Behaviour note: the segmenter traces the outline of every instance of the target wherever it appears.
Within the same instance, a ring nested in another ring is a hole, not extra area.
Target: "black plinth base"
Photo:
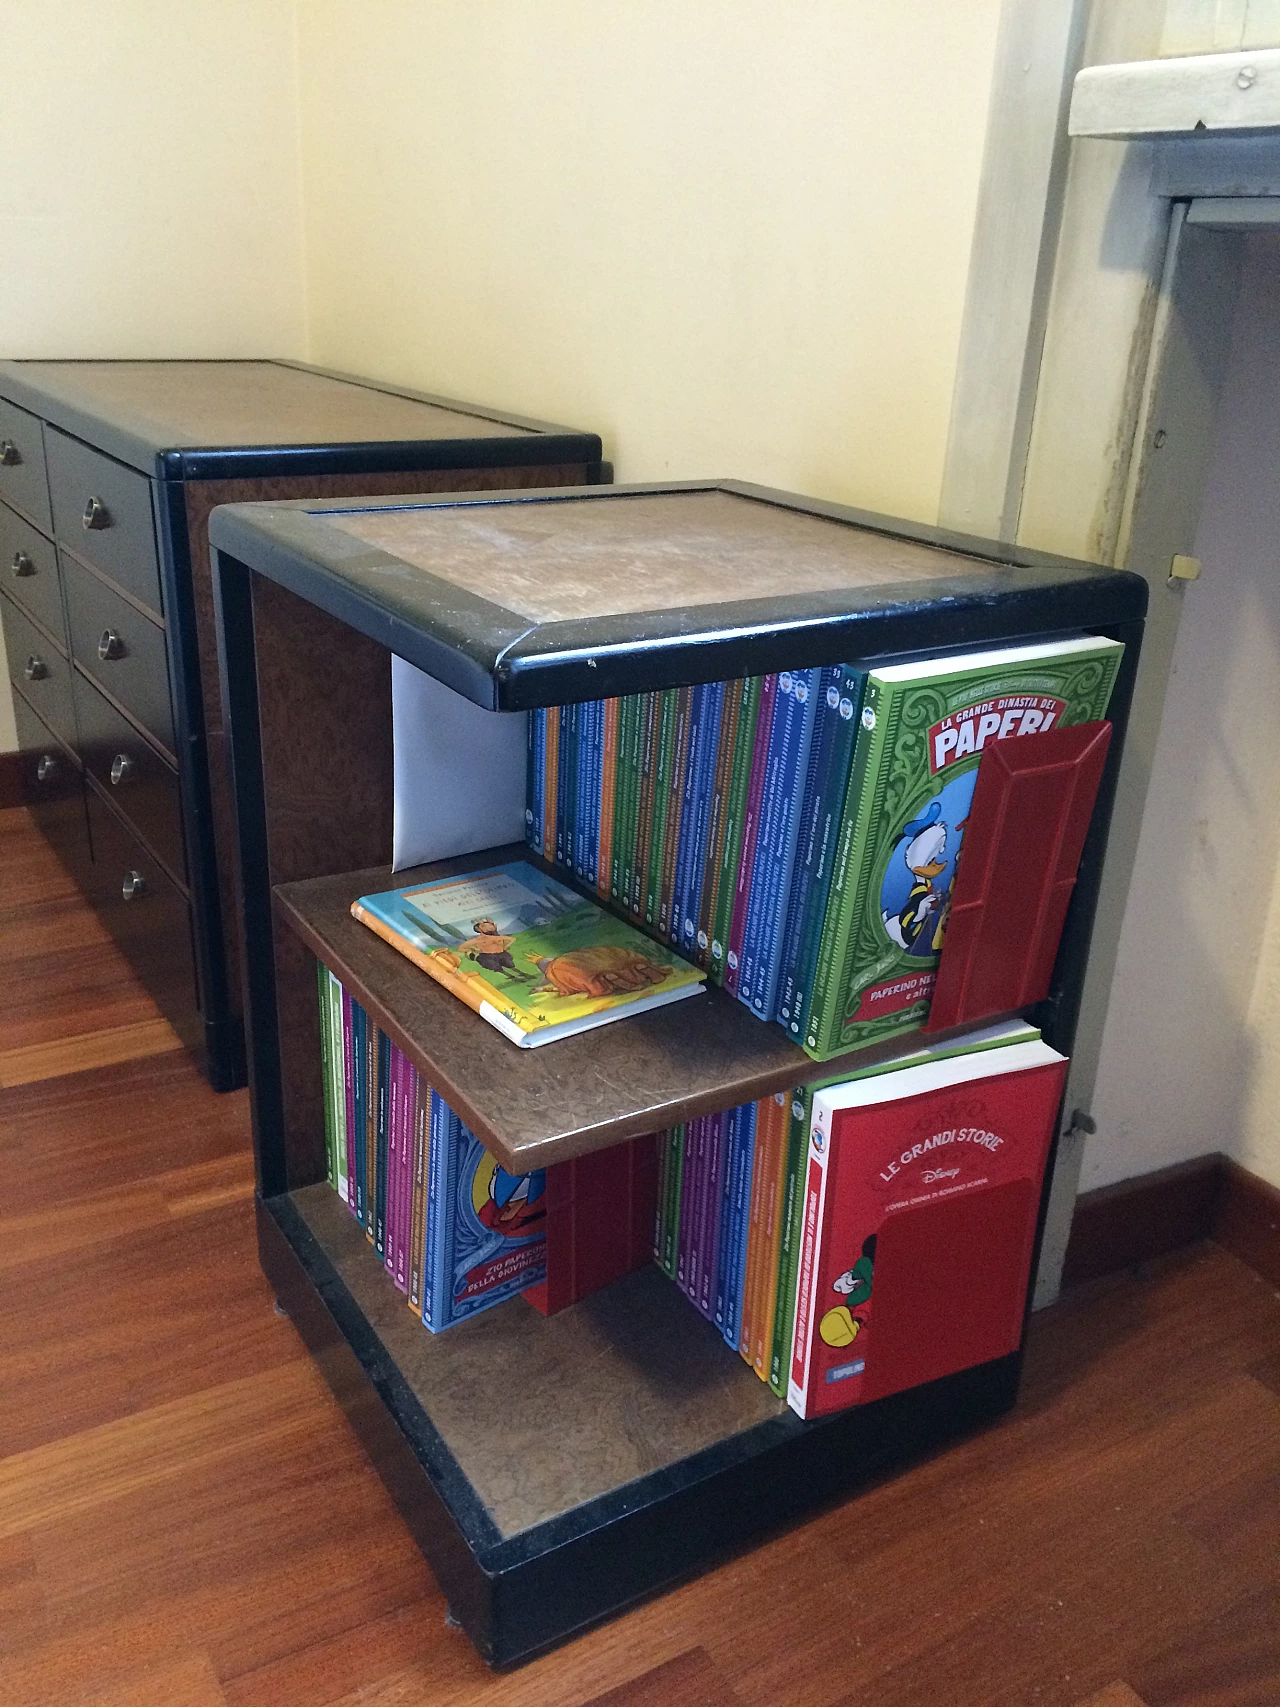
[[[784,1408],[744,1428],[734,1424],[732,1394],[726,1400],[726,1434],[707,1447],[505,1534],[431,1417],[431,1395],[412,1388],[294,1199],[284,1195],[257,1201],[259,1249],[264,1272],[322,1370],[429,1563],[456,1617],[484,1658],[496,1667],[518,1662],[846,1493],[879,1473],[997,1416],[1014,1403],[1021,1360],[1019,1353],[832,1418],[805,1424]],[[535,1335],[549,1329],[521,1299],[498,1309],[529,1314],[513,1317],[517,1333]],[[514,1466],[540,1446],[513,1438]],[[503,1405],[499,1372],[490,1405]],[[564,1391],[566,1411],[575,1406],[574,1392]]]

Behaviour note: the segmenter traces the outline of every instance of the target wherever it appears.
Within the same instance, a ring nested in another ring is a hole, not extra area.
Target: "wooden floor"
[[[441,1596],[255,1263],[245,1093],[219,1098],[204,1086],[19,809],[0,812],[0,1703],[17,1707],[414,1707],[918,1707],[1278,1707],[1280,1687],[1280,1300],[1248,1268],[1206,1244],[1143,1272],[1094,1283],[1035,1319],[1023,1399],[1010,1419],[515,1673],[491,1675],[446,1618]]]

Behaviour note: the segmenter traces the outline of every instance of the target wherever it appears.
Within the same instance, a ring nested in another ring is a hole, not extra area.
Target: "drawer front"
[[[38,418],[0,398],[0,499],[17,506],[35,519],[42,528],[51,529],[51,510],[41,423]]]
[[[93,850],[93,877],[88,889],[100,919],[129,959],[161,1011],[190,1048],[199,1047],[204,1029],[198,1015],[190,914],[187,900],[88,782],[85,787]]]
[[[176,878],[185,879],[178,774],[78,671],[72,673],[80,752],[85,767]]]
[[[0,583],[15,601],[56,635],[64,634],[64,626],[56,549],[51,541],[15,512],[0,504]]]
[[[76,748],[76,738],[71,685],[71,668],[67,660],[9,599],[5,596],[0,619],[3,623],[10,675],[20,691],[43,720],[69,747]]]
[[[151,483],[143,476],[50,427],[46,436],[54,532],[60,543],[90,559],[139,600],[160,614],[162,607],[152,510]]]
[[[64,554],[61,565],[72,654],[74,660],[172,752],[174,741],[164,632],[90,572]]]
[[[19,695],[13,695],[24,800],[49,843],[81,884],[90,878],[90,856],[87,818],[80,772],[72,756]]]

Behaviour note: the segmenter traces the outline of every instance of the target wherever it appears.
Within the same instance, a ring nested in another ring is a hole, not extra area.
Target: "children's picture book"
[[[917,1028],[927,1015],[981,754],[989,743],[1104,717],[1124,649],[1116,640],[1082,637],[880,667],[868,671],[826,908],[801,1042],[819,1060]]]
[[[520,1047],[534,1047],[700,993],[705,973],[527,862],[518,862],[360,898],[351,907],[352,914]]]
[[[894,1393],[1011,1354],[1020,1343],[1043,1172],[1068,1062],[1041,1040],[1011,1041],[1008,1033],[964,1054],[946,1054],[815,1091],[806,1160],[796,1300],[787,1399],[801,1417],[813,1417]]]
[[[439,1331],[546,1279],[547,1208],[545,1171],[540,1170],[516,1177],[508,1173],[433,1090],[433,1116],[436,1138],[431,1164],[439,1175],[432,1182],[428,1200],[427,1263],[422,1320],[429,1329]]]

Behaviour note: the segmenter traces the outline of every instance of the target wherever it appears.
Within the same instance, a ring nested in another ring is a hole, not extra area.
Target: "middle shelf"
[[[393,873],[388,866],[277,885],[274,894],[276,914],[334,974],[510,1173],[521,1174],[806,1083],[901,1052],[899,1037],[822,1063],[813,1060],[776,1025],[763,1023],[725,991],[708,986],[701,995],[531,1050],[519,1049],[350,914],[350,905],[359,896],[523,859],[568,882],[565,872],[549,866],[520,843]]]

